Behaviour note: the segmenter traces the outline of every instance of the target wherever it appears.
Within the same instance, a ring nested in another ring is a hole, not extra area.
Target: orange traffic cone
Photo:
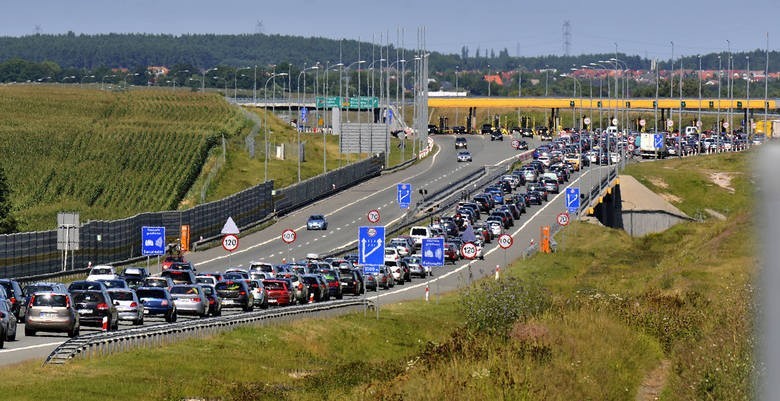
[[[107,332],[109,329],[108,317],[106,316],[104,316],[102,320],[102,330],[103,332]]]
[[[308,304],[314,303],[314,294],[312,293],[310,293],[309,300]]]

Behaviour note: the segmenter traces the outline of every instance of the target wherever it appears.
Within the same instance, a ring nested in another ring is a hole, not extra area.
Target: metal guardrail
[[[140,347],[157,347],[187,338],[208,336],[241,326],[281,322],[313,314],[336,311],[345,313],[354,308],[364,308],[372,304],[370,300],[361,297],[360,299],[344,300],[295,306],[203,319],[196,319],[183,322],[156,325],[111,332],[103,332],[78,336],[63,343],[50,353],[43,364],[62,364],[77,357],[87,358],[95,356],[101,356]]]

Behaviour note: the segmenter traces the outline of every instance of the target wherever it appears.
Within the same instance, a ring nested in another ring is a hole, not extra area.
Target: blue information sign
[[[435,266],[444,266],[444,239],[440,237],[435,238],[423,238],[421,248],[421,265],[430,267]]]
[[[153,255],[165,255],[165,227],[153,227],[143,226],[141,231],[142,241],[142,255],[146,256]]]
[[[655,149],[662,149],[664,145],[664,141],[663,134],[654,134],[654,145]]]
[[[385,247],[385,226],[359,226],[358,247],[358,264],[365,266],[376,266],[378,273],[378,267],[384,265]]]
[[[397,202],[401,209],[406,209],[410,207],[411,201],[411,194],[412,188],[411,184],[405,183],[398,183],[397,186]]]
[[[566,188],[565,195],[565,201],[567,209],[570,213],[575,213],[579,211],[580,205],[580,187],[570,187]]]

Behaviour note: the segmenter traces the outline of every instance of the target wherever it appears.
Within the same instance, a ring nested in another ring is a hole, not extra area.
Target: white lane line
[[[6,349],[0,350],[0,354],[5,353],[9,353],[13,352],[22,351],[38,348],[48,347],[55,346],[62,344],[64,341],[60,341],[58,342],[54,342],[35,345],[11,349]]]
[[[225,259],[234,254],[240,254],[279,240],[279,238],[274,238],[261,242],[233,252],[229,255],[224,255],[193,264],[198,266],[220,260]],[[441,151],[441,147],[436,144],[436,149],[431,158],[431,163],[429,167],[418,173],[404,179],[404,181],[408,181],[428,172],[434,167],[437,158]],[[330,212],[330,214],[333,214],[350,207],[355,204],[370,198],[379,194],[384,191],[377,191],[358,199]],[[307,226],[303,225],[294,229],[295,231],[299,231]],[[301,211],[296,211],[290,215],[295,215],[301,213]]]

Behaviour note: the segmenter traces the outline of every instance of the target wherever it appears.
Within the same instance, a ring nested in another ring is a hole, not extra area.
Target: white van
[[[433,233],[431,228],[423,226],[414,226],[410,228],[409,236],[414,239],[414,244],[416,248],[421,248],[422,244],[422,238],[433,238]]]
[[[115,271],[114,267],[109,265],[97,265],[92,267],[88,275],[87,279],[88,281],[105,280],[113,280],[119,278]]]

